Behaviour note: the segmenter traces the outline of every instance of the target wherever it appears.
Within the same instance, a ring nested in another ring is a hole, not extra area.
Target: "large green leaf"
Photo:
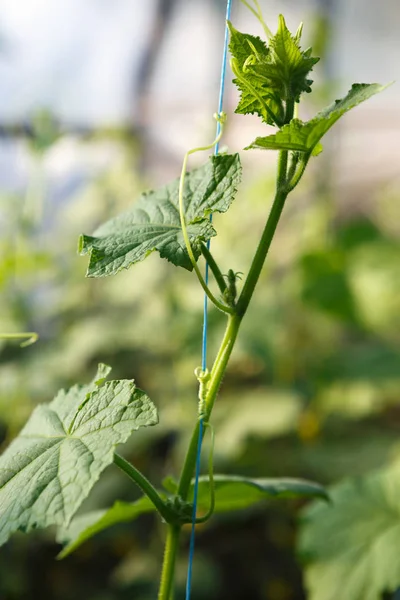
[[[301,479],[283,478],[249,478],[240,476],[216,474],[214,478],[215,490],[215,512],[223,512],[247,508],[265,499],[278,498],[316,497],[327,498],[326,492],[323,487],[318,484]],[[199,480],[198,497],[198,506],[205,509],[209,506],[210,500],[209,476],[201,476]]]
[[[215,487],[215,512],[224,512],[243,509],[254,505],[267,498],[326,497],[326,492],[322,486],[308,481],[297,479],[276,479],[250,478],[228,475],[215,475],[214,479]],[[60,554],[60,558],[64,558],[75,550],[82,544],[96,534],[116,524],[134,520],[142,514],[156,511],[155,507],[146,496],[133,503],[116,502],[112,508],[102,511],[96,511],[76,517],[67,528],[61,528],[57,537],[58,541],[67,544]],[[209,476],[201,476],[199,480],[198,497],[198,505],[200,510],[207,510],[210,502]],[[162,483],[172,494],[176,493],[178,485],[172,478],[168,478]],[[190,496],[189,501],[193,500],[193,482]]]
[[[288,150],[309,153],[316,155],[322,151],[322,146],[318,143],[309,147],[308,132],[313,129],[306,127],[307,123],[304,123],[298,119],[293,119],[289,124],[285,125],[275,134],[264,137],[259,137],[251,144],[244,149],[248,150],[251,149],[274,150]]]
[[[383,592],[394,592],[400,585],[400,467],[396,466],[364,477],[348,480],[333,487],[330,492],[331,504],[317,503],[306,509],[300,539],[299,550],[308,564],[306,571],[306,583],[311,600],[381,600]]]
[[[292,478],[252,478],[236,475],[215,474],[214,479],[215,505],[215,512],[223,512],[243,509],[269,498],[290,498],[303,497],[328,499],[325,489],[319,484],[302,479]],[[210,481],[208,475],[199,476],[198,493],[198,508],[208,508],[210,501]],[[163,487],[172,493],[177,493],[178,483],[171,477],[167,477],[163,482]],[[189,496],[189,501],[193,501],[194,485],[194,480],[192,480]]]
[[[133,381],[124,380],[104,382],[110,368],[101,364],[93,382],[85,386],[75,385],[67,391],[61,390],[50,404],[38,406],[19,435],[0,458],[0,544],[5,542],[11,534],[17,530],[28,531],[36,527],[46,527],[52,524],[67,524],[106,467],[113,462],[114,449],[117,445],[126,441],[134,430],[157,423],[157,410],[144,392],[136,388]]]
[[[57,535],[57,541],[66,545],[59,555],[59,558],[64,558],[73,552],[86,541],[98,533],[116,524],[126,522],[132,521],[142,514],[156,511],[154,504],[149,500],[147,496],[144,496],[133,503],[129,503],[118,501],[109,509],[90,512],[76,517],[72,520],[69,526],[59,528]]]
[[[321,139],[340,117],[350,110],[374,95],[384,90],[388,86],[383,86],[379,84],[353,84],[351,89],[344,98],[337,100],[332,104],[321,111],[311,120],[304,123],[298,119],[294,119],[288,124],[283,126],[281,130],[270,136],[257,138],[247,149],[288,150],[297,151],[308,153],[318,154],[322,149],[319,143]]]
[[[101,277],[114,274],[142,260],[156,249],[164,257],[175,265],[193,270],[186,248],[182,234],[179,212],[178,192],[180,180],[178,179],[155,191],[143,194],[130,210],[116,217],[99,227],[92,236],[82,235],[79,242],[79,254],[89,254],[88,277]],[[184,196],[184,208],[188,233],[194,254],[197,259],[200,254],[200,243],[209,239],[216,234],[215,230],[209,220],[210,213],[227,211],[234,198],[241,176],[241,168],[239,154],[214,156],[204,165],[188,173],[185,179]]]

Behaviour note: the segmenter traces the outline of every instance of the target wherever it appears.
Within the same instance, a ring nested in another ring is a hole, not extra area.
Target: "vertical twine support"
[[[192,576],[194,555],[195,543],[195,532],[197,508],[198,486],[200,471],[201,451],[204,428],[203,418],[200,414],[199,423],[199,432],[196,462],[193,504],[192,523],[190,541],[188,565],[186,585],[186,600],[190,600],[191,594]],[[232,0],[227,0],[224,43],[221,70],[218,109],[218,114],[222,113],[226,74],[226,70],[228,43],[229,32],[226,22],[230,19]],[[208,299],[206,294],[204,295],[203,318],[202,351],[202,370],[206,371],[207,359],[208,314]],[[205,280],[208,285],[209,273],[209,268],[206,262],[205,275]],[[217,121],[216,136],[220,135],[221,124]],[[219,149],[219,143],[217,143],[213,154],[218,155]],[[210,239],[207,243],[208,250],[210,247]],[[212,219],[212,215],[210,215],[210,222]]]

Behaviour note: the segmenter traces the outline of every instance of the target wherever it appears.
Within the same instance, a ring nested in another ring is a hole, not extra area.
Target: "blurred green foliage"
[[[331,495],[333,506],[316,504],[304,512],[304,526],[300,542],[300,549],[305,559],[313,561],[307,572],[306,579],[311,599],[332,600],[341,596],[354,600],[380,600],[384,592],[395,592],[399,585],[399,564],[398,542],[400,530],[399,496],[400,474],[398,463],[386,469],[381,469],[375,473],[352,479],[347,479],[332,488]]]
[[[309,478],[328,484],[347,476],[366,474],[398,457],[400,358],[400,233],[389,216],[394,192],[381,190],[370,211],[350,215],[336,213],[334,204],[306,183],[304,191],[295,195],[288,206],[249,315],[245,320],[214,416],[216,431],[215,470],[257,477],[288,476]],[[0,251],[0,331],[39,331],[40,342],[26,349],[0,341],[0,431],[3,448],[13,437],[37,403],[49,401],[60,387],[89,379],[98,361],[112,365],[115,378],[134,378],[160,408],[160,426],[136,434],[134,448],[127,444],[126,453],[156,484],[179,466],[196,414],[196,382],[193,372],[200,359],[202,296],[194,276],[153,257],[116,277],[99,281],[85,279],[86,261],[75,253],[79,233],[91,233],[98,224],[127,206],[149,185],[139,176],[138,158],[131,140],[120,139],[85,141],[88,153],[102,143],[117,148],[118,159],[101,175],[79,187],[60,202],[49,205],[46,157],[63,143],[46,120],[42,122],[45,140],[33,157],[35,186],[22,195],[1,195],[0,208],[2,213]],[[59,549],[47,532],[30,536],[16,535],[0,552],[0,600],[73,599],[99,600],[154,599],[161,560],[162,525],[150,514],[137,521],[100,534],[63,563],[53,560]],[[304,598],[300,569],[294,557],[295,522],[299,501],[269,502],[247,513],[217,516],[199,530],[193,598],[296,600]],[[254,249],[252,245],[269,208],[272,181],[266,178],[246,181],[212,249],[226,270],[246,272]],[[116,498],[131,501],[138,497],[137,491],[111,466],[84,505],[86,511],[110,506]],[[223,322],[214,310],[210,314],[210,357]],[[184,587],[186,554],[183,547],[177,580]]]

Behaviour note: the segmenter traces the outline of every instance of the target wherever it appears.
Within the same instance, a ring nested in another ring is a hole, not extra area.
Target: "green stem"
[[[241,322],[250,301],[256,285],[276,228],[287,194],[282,187],[282,182],[286,175],[287,161],[287,152],[281,152],[279,161],[277,194],[262,237],[236,308],[237,314],[229,315],[227,327],[219,350],[212,368],[205,401],[206,409],[205,423],[210,418],[213,406],[224,376],[228,362],[234,346]],[[190,442],[181,474],[177,493],[183,500],[187,500],[195,467],[199,437],[199,421],[197,421]],[[159,596],[159,600],[166,598],[168,596]],[[164,564],[163,575],[167,568]],[[169,555],[165,554],[165,562]],[[168,558],[169,564],[172,559]]]
[[[170,600],[172,596],[175,570],[175,565],[179,543],[180,531],[180,526],[168,525],[167,535],[164,554],[163,568],[162,570],[160,587],[158,596],[158,600]]]
[[[205,425],[210,429],[211,439],[211,447],[210,449],[208,467],[209,465],[209,475],[210,497],[210,504],[209,509],[206,514],[201,517],[196,518],[196,523],[203,523],[210,519],[214,512],[215,506],[215,495],[214,470],[213,458],[215,441],[215,434],[214,429],[211,424],[207,423]]]
[[[222,294],[226,291],[227,287],[224,277],[214,258],[211,253],[206,244],[202,243],[200,248],[203,255],[212,272]]]
[[[187,228],[184,209],[184,186],[188,160],[190,155],[198,152],[212,149],[221,139],[223,131],[224,116],[218,115],[217,119],[220,124],[220,131],[214,141],[209,145],[192,149],[185,154],[182,166],[179,188],[179,210],[182,233],[187,251],[193,268],[202,287],[205,293],[212,303],[221,311],[229,314],[233,312],[233,309],[219,301],[213,294],[205,281],[196,261],[191,244]]]
[[[309,154],[304,158],[302,160],[301,165],[293,175],[292,178],[288,178],[288,192],[291,192],[298,184],[303,176],[309,161],[311,154]]]
[[[25,347],[35,343],[38,340],[39,336],[36,332],[22,332],[18,333],[0,333],[0,339],[11,340],[25,339],[25,341],[20,344],[21,347]]]
[[[279,155],[277,178],[276,195],[259,244],[234,313],[229,315],[227,326],[221,345],[212,367],[205,397],[205,410],[204,423],[207,423],[210,418],[214,403],[220,388],[237,336],[241,322],[251,300],[281,215],[286,198],[289,192],[287,179],[288,151],[282,151]],[[166,551],[164,561],[159,600],[169,600],[169,595],[172,589],[176,551],[179,535],[179,526],[173,528],[169,526]],[[188,497],[196,462],[200,428],[200,423],[197,421],[190,441],[182,470],[177,493],[186,502]],[[288,102],[286,106],[285,122],[289,122],[293,118],[294,102]]]
[[[259,278],[275,232],[281,215],[288,192],[278,187],[272,207],[254,258],[236,306],[236,310],[238,314],[242,318],[246,312]],[[280,164],[282,169],[286,167],[287,161],[287,152],[280,152]]]
[[[292,152],[290,158],[290,164],[287,171],[287,178],[289,187],[291,183],[294,178],[298,165],[300,158],[300,153],[296,152]]]
[[[157,491],[148,479],[128,461],[118,454],[114,452],[114,463],[132,479],[151,501],[154,505],[164,520],[168,522],[173,518],[173,514],[163,500]]]
[[[206,408],[207,412],[204,420],[207,422],[224,375],[228,361],[234,345],[240,324],[240,319],[234,315],[228,317],[228,323],[226,331],[212,369],[211,374],[210,382],[206,396]],[[169,595],[172,589],[178,540],[179,540],[180,526],[174,527],[168,524],[168,531],[158,600],[169,600]],[[177,493],[185,502],[188,498],[191,482],[196,462],[200,424],[197,420],[190,442],[182,471]]]
[[[267,39],[269,39],[273,37],[273,35],[271,31],[266,24],[264,20],[260,5],[259,4],[258,0],[253,0],[255,5],[256,5],[259,17],[260,22],[262,25],[264,29]]]
[[[207,392],[205,399],[206,413],[203,421],[207,422],[211,414],[215,399],[217,395],[236,339],[240,324],[241,319],[234,315],[228,317],[228,324],[218,353],[211,371]],[[187,500],[188,495],[190,488],[191,481],[195,467],[199,432],[199,423],[198,420],[193,432],[181,474],[178,490],[178,494],[183,500]]]
[[[276,193],[270,213],[244,285],[241,293],[236,305],[236,312],[242,319],[246,312],[252,297],[264,264],[273,238],[289,191],[287,183],[288,151],[281,151],[279,155],[277,176]],[[294,101],[287,102],[285,118],[285,123],[289,123],[293,117],[294,109]]]
[[[257,8],[257,12],[247,1],[248,0],[241,0],[241,1],[255,16],[258,19],[262,26],[266,35],[267,39],[271,38],[272,37],[272,33],[267,26],[263,18],[261,8],[257,0],[254,0],[254,4],[255,4]]]

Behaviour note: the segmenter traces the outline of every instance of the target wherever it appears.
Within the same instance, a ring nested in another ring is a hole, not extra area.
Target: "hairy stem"
[[[224,277],[222,273],[210,251],[206,244],[202,243],[201,246],[201,251],[210,269],[213,274],[215,279],[222,294],[226,291],[227,287]]]
[[[211,424],[207,423],[206,426],[210,429],[211,439],[211,445],[208,464],[209,470],[210,501],[210,505],[208,510],[206,514],[201,517],[196,518],[196,523],[203,523],[207,521],[213,515],[215,507],[215,493],[214,472],[214,468],[213,459],[215,439],[215,434],[214,429]]]
[[[287,192],[278,188],[275,197],[268,220],[265,227],[250,269],[237,303],[236,308],[238,314],[242,318],[246,312],[259,278],[275,232],[282,212],[287,195]],[[280,162],[284,167],[286,162],[284,155],[288,152],[281,152]]]
[[[288,151],[281,151],[279,155],[275,198],[261,238],[241,293],[236,306],[237,313],[242,319],[246,312],[252,297],[264,264],[282,212],[285,202],[289,192],[287,182]],[[294,102],[288,102],[286,108],[285,123],[289,123],[293,117],[294,107]]]
[[[173,518],[173,514],[163,500],[151,483],[146,477],[129,462],[117,453],[114,453],[114,462],[121,470],[125,472],[131,480],[133,480],[152,502],[164,520],[169,521]]]
[[[262,235],[242,291],[234,310],[234,314],[229,314],[226,330],[212,368],[205,397],[205,414],[203,418],[205,424],[209,421],[216,397],[218,393],[235,343],[242,319],[247,310],[255,289],[281,215],[286,198],[289,192],[287,179],[288,159],[288,151],[282,151],[279,155],[276,190],[275,198]],[[170,600],[169,595],[172,589],[172,583],[180,526],[174,527],[170,525],[168,531],[159,600]],[[188,497],[192,478],[195,469],[200,428],[199,421],[197,421],[191,438],[181,473],[178,489],[178,494],[185,502]],[[294,102],[288,102],[286,106],[285,122],[289,122],[293,118]]]
[[[158,600],[171,600],[172,596],[175,571],[175,566],[179,543],[180,532],[181,528],[178,526],[168,525],[168,529],[165,547],[162,573],[160,587],[158,595]]]
[[[300,167],[296,170],[291,179],[290,180],[288,176],[288,191],[291,192],[298,184],[303,176],[309,161],[310,155],[309,153],[305,158],[302,159]]]
[[[229,316],[226,331],[212,369],[205,399],[206,413],[204,419],[205,424],[209,420],[214,402],[219,390],[237,335],[239,329],[240,321],[235,315]],[[193,432],[181,474],[178,490],[178,494],[185,500],[187,499],[195,466],[199,432],[199,422],[197,422]]]
[[[223,129],[222,127],[225,117],[223,112],[222,115],[217,116],[218,123],[220,124],[220,131],[215,140],[210,145],[196,148],[190,150],[185,154],[182,167],[179,188],[179,209],[182,232],[185,244],[192,266],[205,293],[212,303],[221,311],[227,313],[232,313],[232,308],[219,301],[213,294],[205,281],[196,261],[191,244],[187,228],[184,210],[184,185],[188,160],[190,155],[202,151],[210,150],[218,144],[222,136]]]
[[[292,152],[291,151],[289,164],[287,172],[287,179],[289,187],[295,175],[300,159],[300,153]]]

